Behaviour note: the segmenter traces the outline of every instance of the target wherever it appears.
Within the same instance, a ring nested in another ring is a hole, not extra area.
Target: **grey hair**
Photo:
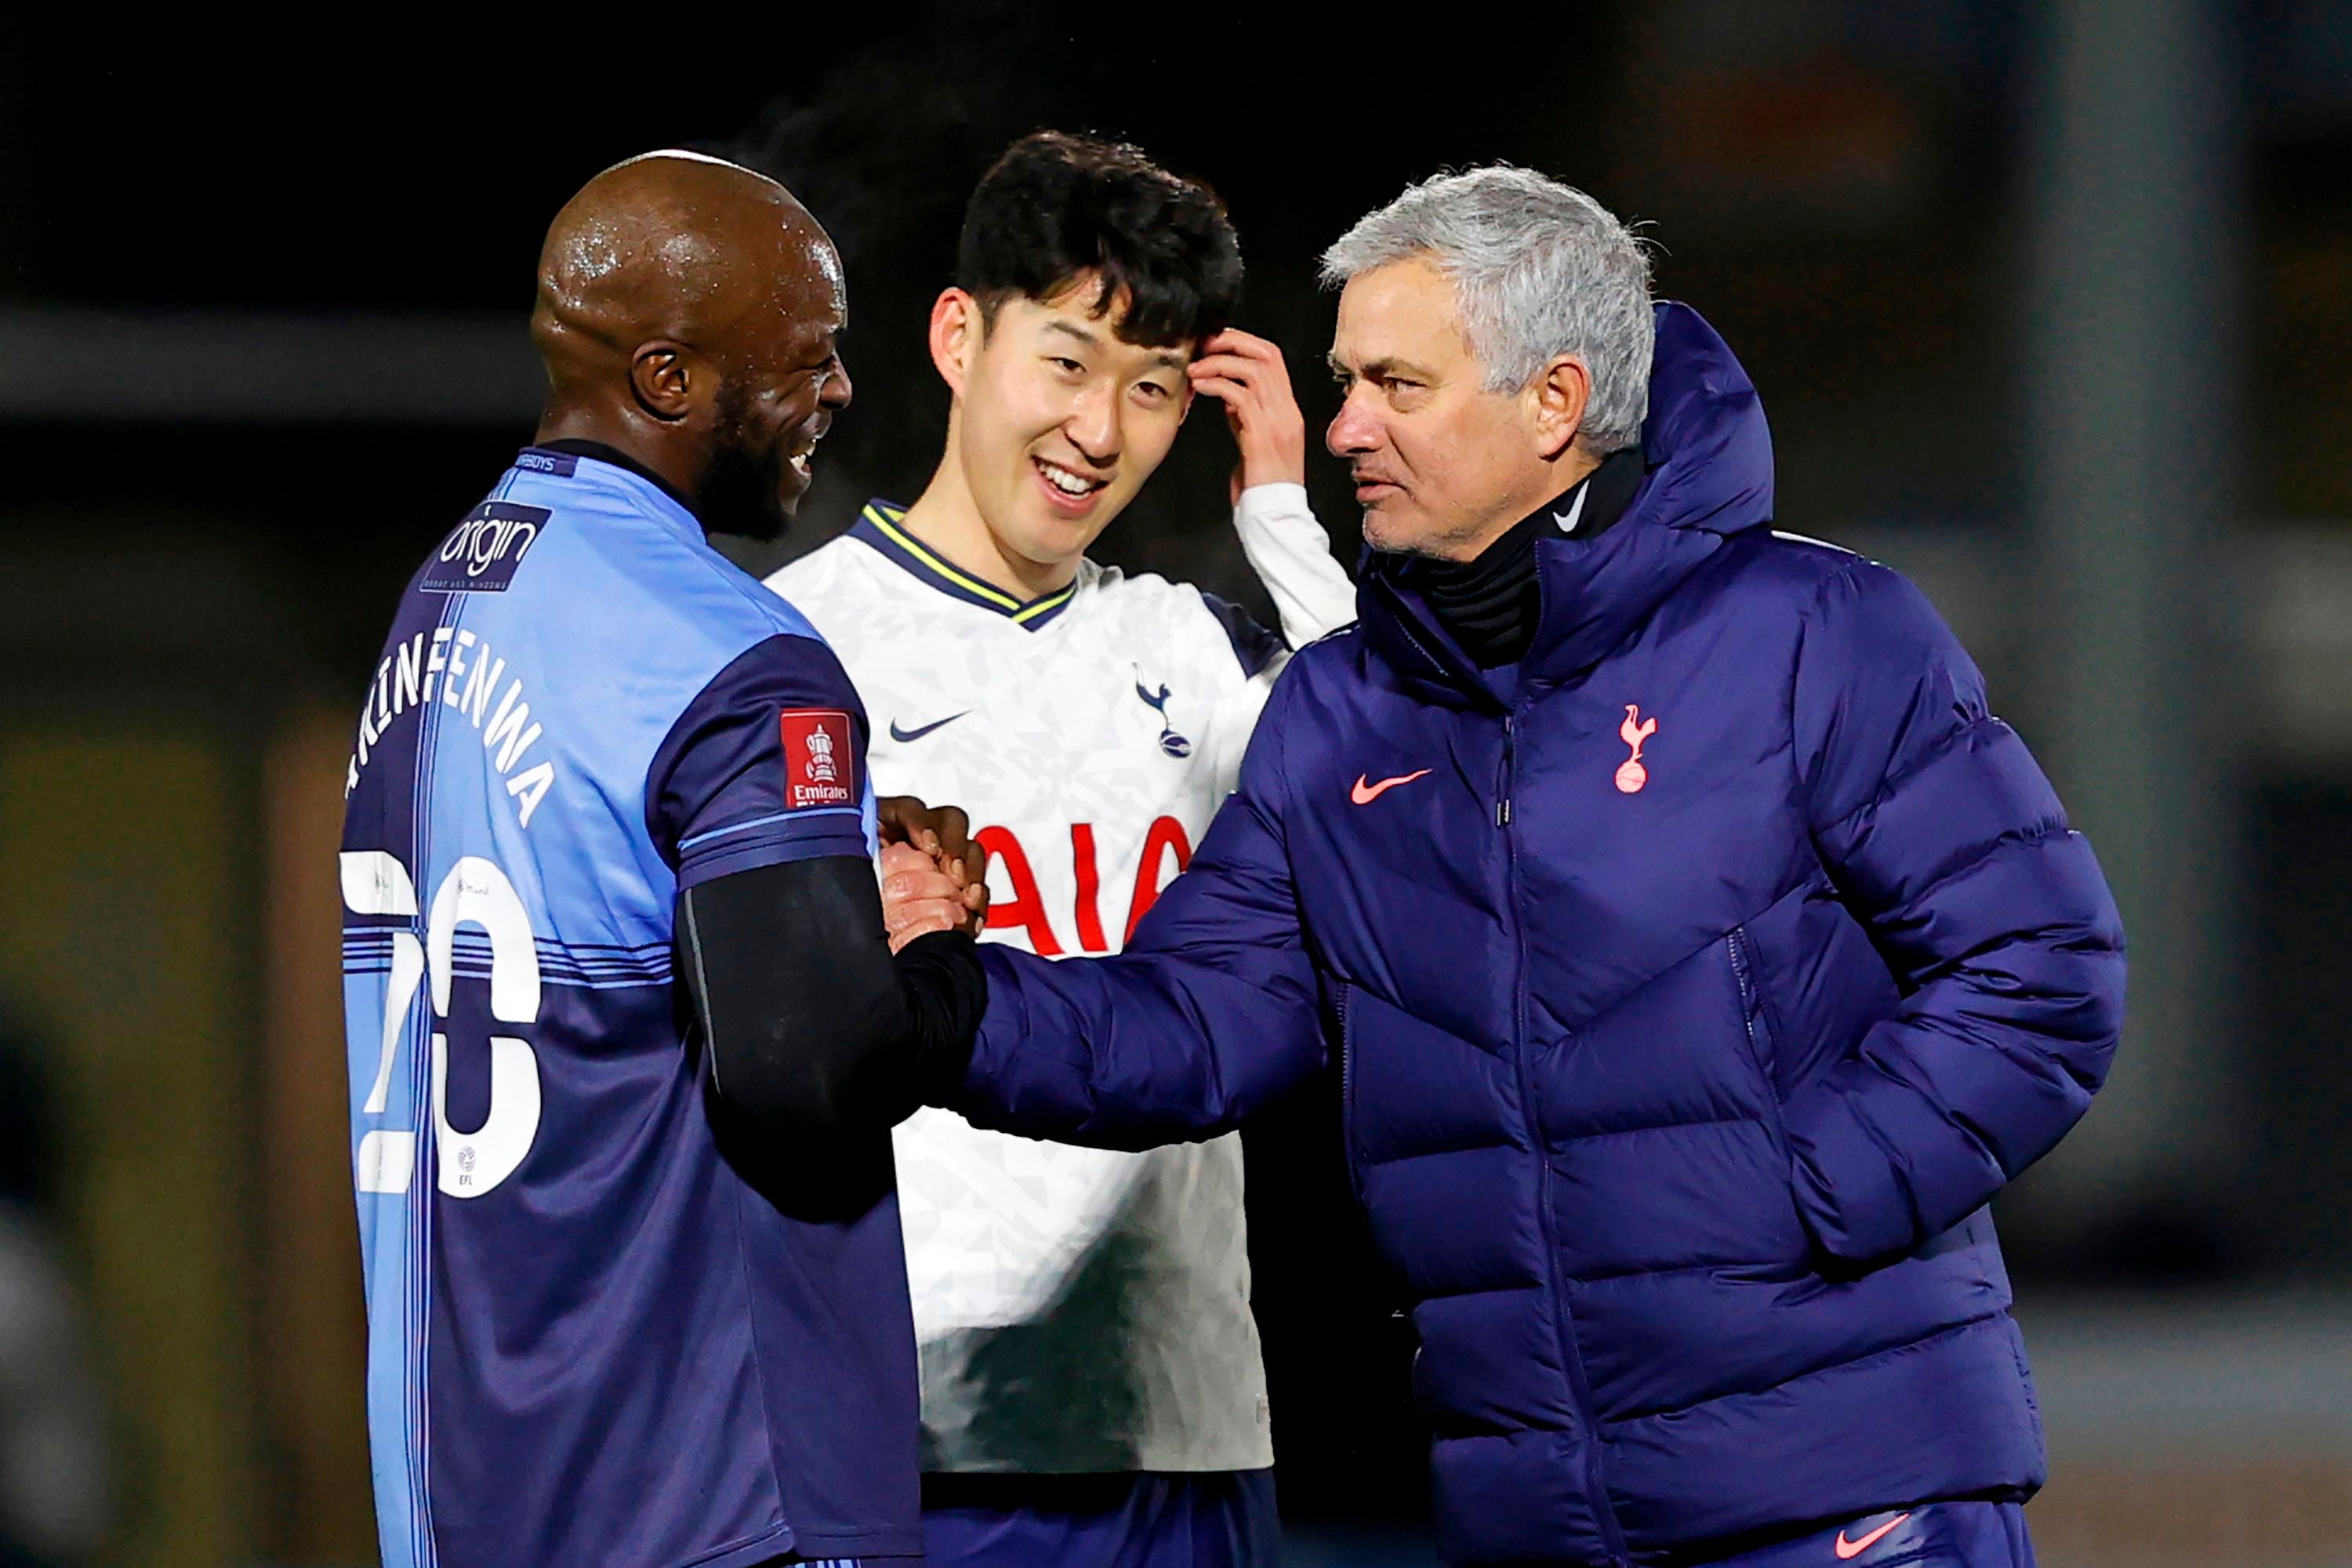
[[[1637,443],[1645,415],[1654,331],[1649,290],[1651,262],[1642,243],[1624,224],[1585,193],[1529,169],[1498,164],[1432,176],[1362,218],[1322,254],[1321,281],[1331,288],[1381,266],[1420,256],[1430,257],[1454,284],[1469,348],[1487,368],[1486,389],[1509,393],[1526,388],[1555,355],[1572,354],[1583,362],[1592,384],[1579,437],[1602,455]]]

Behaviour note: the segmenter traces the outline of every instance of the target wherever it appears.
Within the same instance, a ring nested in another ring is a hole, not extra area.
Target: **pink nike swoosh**
[[[1867,1550],[1909,1518],[1907,1510],[1868,1532],[1859,1541],[1850,1542],[1841,1528],[1833,1544],[1834,1552],[1840,1561],[1851,1560]]]
[[[1412,782],[1428,774],[1433,770],[1425,768],[1411,773],[1385,779],[1375,784],[1368,785],[1365,775],[1360,774],[1351,791],[1351,799],[1355,805],[1361,805],[1370,803],[1392,787]]]

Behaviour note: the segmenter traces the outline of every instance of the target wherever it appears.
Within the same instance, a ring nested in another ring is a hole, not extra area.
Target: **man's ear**
[[[1546,460],[1557,458],[1570,447],[1580,430],[1591,394],[1591,375],[1584,363],[1574,355],[1560,355],[1549,360],[1528,388],[1534,419],[1534,434],[1538,455]]]
[[[629,370],[631,388],[637,404],[648,416],[666,424],[688,418],[711,375],[710,368],[688,346],[669,340],[656,340],[639,345],[632,355]]]
[[[929,343],[933,363],[953,395],[961,399],[975,356],[985,336],[986,325],[979,301],[966,290],[951,287],[942,291],[934,302],[929,318]]]

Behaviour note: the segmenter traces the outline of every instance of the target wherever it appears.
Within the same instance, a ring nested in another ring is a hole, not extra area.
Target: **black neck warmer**
[[[1569,491],[1550,500],[1501,535],[1475,557],[1465,563],[1427,559],[1417,563],[1410,580],[1442,623],[1483,670],[1518,661],[1531,645],[1541,607],[1535,544],[1539,538],[1567,536],[1581,540],[1597,536],[1622,517],[1646,472],[1638,447],[1615,452]],[[1573,528],[1563,529],[1562,519],[1573,520]]]

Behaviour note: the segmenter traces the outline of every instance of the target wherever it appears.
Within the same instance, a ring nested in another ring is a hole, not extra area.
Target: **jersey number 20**
[[[487,933],[490,952],[489,1012],[497,1023],[536,1024],[541,992],[538,957],[527,911],[508,877],[486,858],[464,857],[452,867],[433,898],[423,945],[412,931],[394,932],[378,1069],[362,1110],[368,1118],[385,1115],[395,1058],[420,984],[429,973],[435,1021],[445,1026],[449,1016],[457,930],[468,923]],[[480,1197],[500,1185],[523,1161],[535,1137],[541,1116],[541,1080],[536,1056],[528,1041],[507,1035],[490,1035],[490,1109],[481,1126],[467,1133],[453,1129],[446,1113],[449,1046],[445,1027],[431,1033],[432,1107],[439,1192],[456,1198]],[[418,907],[413,878],[398,858],[387,851],[346,851],[341,855],[341,879],[345,906],[357,915],[416,917]],[[357,1183],[361,1192],[405,1193],[414,1176],[415,1132],[372,1128],[362,1138],[357,1155]]]

